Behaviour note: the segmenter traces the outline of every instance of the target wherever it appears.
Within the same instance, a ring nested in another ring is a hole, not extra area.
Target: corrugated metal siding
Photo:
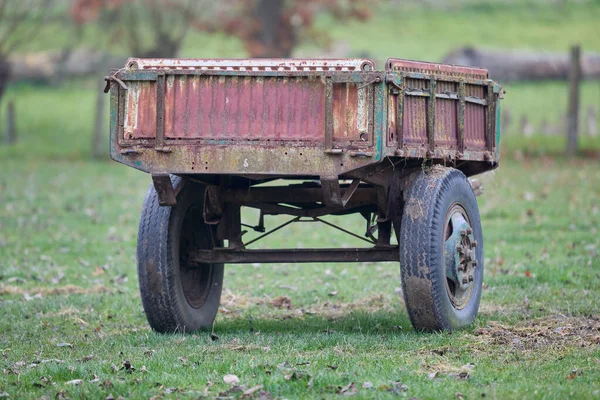
[[[484,106],[467,102],[465,109],[465,150],[485,149],[485,134],[486,114]],[[465,85],[465,96],[470,97],[484,98],[484,87],[475,85]]]
[[[436,99],[435,122],[435,141],[436,147],[439,146],[450,149],[455,149],[457,146],[458,104],[458,100],[446,99]],[[457,84],[453,82],[448,82],[438,81],[436,87],[436,93],[445,94],[457,94]]]
[[[319,77],[275,77],[167,75],[165,89],[165,106],[164,131],[166,139],[219,139],[323,141],[325,128],[325,82]],[[367,87],[359,89],[359,85],[354,83],[335,83],[333,87],[333,139],[337,142],[360,142],[360,133],[369,131],[370,108],[368,102],[372,100]],[[154,138],[156,129],[156,83],[152,81],[131,82],[126,98],[124,139]]]
[[[423,97],[410,96],[406,96],[404,100],[403,131],[403,142],[410,145],[414,145],[427,144],[427,98]],[[407,90],[420,90],[427,89],[429,85],[429,81],[417,79],[406,79],[405,86]]]
[[[386,69],[396,71],[413,72],[417,73],[434,74],[440,76],[459,76],[476,79],[488,79],[488,71],[484,69],[480,68],[450,65],[426,62],[391,58],[386,61]]]
[[[337,142],[343,142],[360,141],[360,133],[368,131],[368,114],[369,110],[368,103],[368,88],[363,88],[359,89],[359,85],[355,84],[333,84],[333,106],[334,124],[333,139]]]
[[[167,79],[165,102],[165,134],[166,138],[185,139],[227,139],[320,140],[323,136],[325,121],[325,103],[323,82],[319,79],[303,77],[289,78],[170,75]]]
[[[156,117],[156,82],[150,81],[133,81],[129,83],[129,90],[126,91],[125,102],[125,109],[124,130],[123,134],[125,139],[142,139],[155,137]]]

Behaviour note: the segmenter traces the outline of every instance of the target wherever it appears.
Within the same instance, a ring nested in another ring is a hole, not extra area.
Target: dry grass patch
[[[529,321],[523,326],[508,326],[491,320],[486,327],[475,330],[474,335],[480,338],[477,344],[486,346],[501,346],[509,349],[527,352],[541,350],[562,350],[567,348],[580,347],[578,348],[597,347],[600,343],[600,318],[593,316],[568,317],[556,315]]]

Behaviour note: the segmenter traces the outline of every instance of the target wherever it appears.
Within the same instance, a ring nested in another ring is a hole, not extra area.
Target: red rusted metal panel
[[[428,98],[419,96],[406,96],[404,100],[403,130],[403,143],[409,145],[427,145],[427,128]],[[410,91],[428,90],[429,81],[421,79],[406,79],[405,86],[405,90]]]
[[[164,122],[165,126],[164,133],[166,139],[205,139],[278,140],[323,141],[325,121],[325,83],[319,76],[305,77],[271,77],[179,75],[167,75],[164,96],[165,113]],[[361,138],[361,134],[368,133],[370,112],[368,88],[361,88],[355,83],[335,83],[333,87],[333,141],[348,143],[366,141],[367,137]],[[156,84],[151,81],[142,81],[131,85],[127,92],[124,135],[125,139],[153,138],[156,130]]]
[[[456,149],[457,143],[458,108],[459,104],[457,99],[451,99],[437,98],[435,112],[435,143],[436,147],[443,147],[447,149]],[[453,82],[438,81],[436,88],[436,94],[456,95],[458,89],[458,84]]]
[[[125,103],[124,136],[125,139],[135,139],[154,138],[156,129],[156,82],[148,81],[137,81],[130,83],[129,88],[126,92]]]
[[[376,71],[372,61],[363,59],[337,60],[292,60],[270,59],[244,60],[176,60],[130,59],[125,67],[107,77],[111,90],[111,156],[116,160],[154,174],[235,174],[258,176],[275,174],[286,176],[339,176],[390,157],[460,160],[470,162],[494,161],[499,155],[494,152],[498,139],[494,119],[501,87],[487,79],[487,71],[480,69],[389,59],[385,71]],[[491,163],[471,169],[471,173],[495,166]]]
[[[358,84],[333,84],[333,111],[334,125],[333,138],[334,142],[340,142],[349,143],[362,141],[361,134],[369,135],[369,128],[368,124],[370,111],[369,102],[369,87],[359,88]],[[367,140],[365,135],[364,140]]]
[[[292,77],[288,78],[268,77],[168,75],[165,96],[165,138],[170,139],[233,139],[256,140],[300,140],[313,141],[322,140],[325,120],[324,85],[320,78],[308,77]]]
[[[485,140],[486,116],[485,107],[482,105],[470,102],[466,102],[465,109],[465,150],[477,150],[484,149],[486,146]],[[485,99],[483,86],[473,85],[467,84],[469,85],[465,85],[465,94],[466,98]]]

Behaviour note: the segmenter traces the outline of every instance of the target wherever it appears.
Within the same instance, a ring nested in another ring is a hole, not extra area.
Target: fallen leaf
[[[62,271],[58,273],[57,276],[56,276],[51,279],[51,283],[54,284],[58,284],[64,277],[65,275]]]
[[[59,343],[55,346],[60,347],[66,347],[73,348],[73,344],[71,343]]]
[[[183,365],[187,365],[188,358],[186,357],[180,357],[179,359]]]
[[[258,396],[258,400],[272,400],[273,397],[272,396],[269,392],[264,391],[260,391]]]
[[[129,360],[125,360],[123,363],[123,365],[122,370],[123,368],[126,372],[131,373],[136,370],[135,369]]]
[[[112,388],[114,386],[111,380],[110,379],[106,379],[98,386],[100,386],[106,390]]]
[[[96,277],[97,276],[103,275],[105,273],[104,269],[98,266],[96,266],[94,272],[93,270],[92,275]]]
[[[393,387],[388,389],[387,391],[389,392],[393,392],[396,394],[400,394],[401,392],[405,392],[408,390],[408,386],[399,382],[393,382],[392,385]]]
[[[349,396],[355,394],[357,391],[356,386],[354,382],[350,382],[349,384],[345,386],[340,389],[335,393],[342,394]]]
[[[333,291],[327,294],[332,297],[333,297],[337,295],[338,293],[338,291]]]
[[[223,377],[223,381],[227,384],[238,384],[240,381],[238,377],[236,375],[232,374],[228,374]]]
[[[243,394],[245,396],[250,396],[256,392],[257,391],[263,388],[263,386],[264,385],[260,384],[258,385],[257,385],[244,391]]]
[[[81,379],[76,379],[65,382],[68,385],[81,385],[83,382],[83,380]]]
[[[279,308],[292,309],[292,301],[290,297],[286,296],[278,296],[270,301],[270,304],[276,308]]]
[[[108,395],[105,399],[106,400],[115,400],[115,399],[112,393]]]
[[[459,373],[456,376],[456,378],[460,380],[464,380],[468,379],[469,375],[469,373],[464,371]]]
[[[373,388],[374,385],[370,382],[367,381],[362,384],[362,388],[366,389],[370,389]]]
[[[525,271],[525,276],[529,278],[533,277],[532,276],[531,272],[528,270]]]
[[[126,283],[128,282],[128,278],[126,274],[122,274],[112,279],[112,283],[117,284],[121,284]]]
[[[39,299],[43,297],[42,296],[41,293],[38,293],[33,296],[29,295],[29,293],[24,293],[24,298],[26,301],[30,301],[35,299]]]
[[[234,396],[230,396],[235,393],[243,392],[244,388],[242,386],[234,385],[232,387],[224,391],[219,393],[218,397],[221,398],[231,398]]]

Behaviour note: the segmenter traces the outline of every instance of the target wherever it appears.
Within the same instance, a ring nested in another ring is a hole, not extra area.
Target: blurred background
[[[111,68],[122,68],[128,56],[145,57],[222,58],[239,57],[370,57],[382,68],[386,57],[393,57],[487,67],[507,91],[503,106],[503,144],[505,155],[520,157],[527,155],[559,155],[566,151],[569,114],[577,120],[575,153],[595,157],[600,145],[598,121],[600,112],[600,0],[586,0],[241,0],[0,0],[0,158],[13,159],[83,160],[108,158],[108,97],[102,94],[103,78]],[[579,88],[578,103],[569,105],[569,72]],[[573,74],[573,46],[580,48],[579,74]]]

